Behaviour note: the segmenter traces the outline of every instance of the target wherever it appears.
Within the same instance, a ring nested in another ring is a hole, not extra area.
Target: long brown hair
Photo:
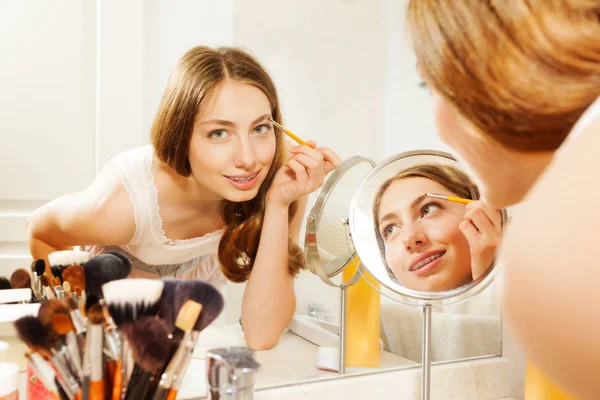
[[[435,182],[441,185],[459,197],[474,200],[479,200],[480,194],[478,189],[469,176],[459,169],[453,166],[445,164],[421,164],[406,168],[396,175],[384,182],[376,194],[373,204],[373,217],[375,233],[380,251],[380,254],[385,255],[385,247],[380,228],[379,221],[380,204],[383,196],[389,187],[395,182],[404,179],[416,177],[425,178]],[[396,276],[388,265],[384,256],[382,256],[383,261],[389,276],[394,281],[398,283]]]
[[[263,67],[250,55],[241,49],[226,47],[212,49],[201,45],[188,51],[179,61],[169,80],[151,130],[152,141],[157,157],[182,176],[189,176],[191,169],[188,157],[192,132],[195,119],[218,89],[220,84],[227,79],[248,83],[260,89],[267,97],[271,106],[272,118],[279,123],[283,123],[276,89],[270,77]],[[218,256],[222,271],[230,281],[241,282],[248,280],[256,255],[264,218],[266,196],[276,173],[285,162],[284,139],[280,131],[276,130],[276,152],[270,169],[255,198],[240,203],[223,201],[222,216],[226,229],[219,243]],[[294,277],[305,265],[302,250],[290,238],[288,242],[289,272]],[[295,202],[290,205],[289,215],[290,221],[298,210]]]
[[[407,27],[422,75],[429,85],[452,105],[483,134],[508,148],[521,151],[551,151],[558,148],[581,115],[600,94],[600,0],[410,0],[407,14]]]

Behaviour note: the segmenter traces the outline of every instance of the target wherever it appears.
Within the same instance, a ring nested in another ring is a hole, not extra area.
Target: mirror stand
[[[422,400],[430,400],[430,386],[431,378],[430,374],[431,362],[430,354],[431,342],[431,330],[432,308],[431,304],[427,304],[423,306],[423,321],[422,344]]]
[[[340,287],[340,326],[339,331],[338,354],[338,375],[345,375],[345,366],[346,344],[346,305],[347,289],[350,285],[342,284]]]

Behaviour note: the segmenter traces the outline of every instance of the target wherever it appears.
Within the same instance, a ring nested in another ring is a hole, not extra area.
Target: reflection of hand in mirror
[[[482,201],[476,201],[466,205],[465,210],[464,221],[460,223],[459,227],[467,239],[471,250],[471,267],[474,281],[485,272],[494,259],[496,254],[496,249],[500,239],[502,229],[501,216],[500,211],[487,204]]]
[[[428,164],[410,167],[388,180],[381,187],[374,201],[374,218],[377,236],[384,261],[392,277],[402,285],[410,289],[428,292],[438,292],[460,287],[479,277],[491,264],[499,238],[500,214],[497,222],[494,211],[478,200],[468,205],[426,197],[424,193],[435,193],[475,200],[479,198],[478,189],[465,173],[454,167],[447,165]],[[465,226],[468,220],[472,230]]]

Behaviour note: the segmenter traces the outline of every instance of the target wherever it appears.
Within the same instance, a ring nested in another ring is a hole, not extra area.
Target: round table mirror
[[[405,304],[423,307],[423,399],[429,398],[429,352],[432,306],[454,304],[468,299],[485,288],[493,280],[497,244],[505,221],[505,212],[495,209],[479,200],[479,190],[452,155],[438,151],[424,150],[401,153],[380,163],[364,178],[352,199],[349,212],[349,225],[352,242],[364,268],[381,284],[380,292],[391,299]]]

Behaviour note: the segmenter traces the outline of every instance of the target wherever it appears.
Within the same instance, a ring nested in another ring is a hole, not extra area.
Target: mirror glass
[[[503,226],[503,213],[499,210],[494,210],[479,199],[479,191],[451,154],[437,151],[413,151],[394,156],[379,164],[363,181],[352,201],[349,221],[353,241],[359,256],[370,273],[383,285],[401,295],[419,302],[435,302],[448,304],[463,298],[466,292],[483,289],[484,285],[478,285],[493,269],[496,250]]]

